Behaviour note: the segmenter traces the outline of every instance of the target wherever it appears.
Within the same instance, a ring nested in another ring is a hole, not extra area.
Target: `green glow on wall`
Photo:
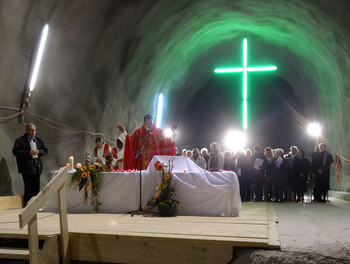
[[[214,72],[217,73],[226,73],[239,72],[243,72],[243,115],[242,119],[243,123],[243,129],[247,130],[248,124],[247,102],[248,96],[248,91],[247,86],[248,88],[247,79],[247,72],[268,71],[272,71],[277,69],[277,67],[275,66],[269,66],[251,67],[247,67],[248,63],[247,40],[248,39],[244,38],[243,43],[243,68],[225,68],[215,69]]]
[[[130,96],[139,93],[139,79],[144,76],[145,70],[149,70],[139,97],[140,109],[153,109],[150,104],[159,90],[168,89],[170,95],[184,88],[184,81],[191,78],[198,59],[209,54],[216,56],[215,49],[242,38],[242,27],[249,35],[254,36],[254,46],[260,41],[273,48],[269,56],[279,68],[279,77],[294,87],[296,95],[306,101],[305,108],[306,112],[327,124],[332,124],[328,132],[324,132],[331,152],[348,153],[350,148],[348,137],[349,119],[347,114],[350,110],[349,88],[350,84],[349,74],[350,64],[349,28],[339,20],[346,18],[334,10],[343,10],[345,15],[347,8],[341,8],[340,1],[291,1],[279,0],[263,1],[251,0],[219,1],[202,0],[204,1],[188,1],[188,8],[181,9],[184,1],[174,1],[182,12],[173,13],[174,7],[166,1],[158,1],[159,4],[152,8],[152,15],[146,16],[142,24],[147,31],[127,67],[128,83],[128,92]],[[168,108],[164,112],[164,119],[174,119],[179,106],[169,100]],[[334,176],[331,182],[333,188],[349,191],[350,185],[336,184]],[[191,96],[185,98],[181,108],[186,107],[191,101]],[[198,92],[203,85],[191,87],[193,93]],[[206,63],[207,69],[202,72],[203,76],[213,69]],[[136,127],[140,124],[133,120],[132,126]],[[263,50],[259,44],[256,50]],[[315,103],[319,102],[321,107],[316,107]],[[139,67],[146,64],[150,68]],[[247,110],[251,117],[251,107]],[[258,89],[250,85],[249,89]],[[140,110],[140,116],[146,112]],[[131,113],[135,109],[130,107]],[[243,110],[243,105],[238,107]],[[155,16],[156,11],[159,16]],[[340,131],[335,133],[330,131]]]

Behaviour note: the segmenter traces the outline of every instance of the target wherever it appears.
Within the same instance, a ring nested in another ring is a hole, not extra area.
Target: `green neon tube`
[[[242,94],[243,100],[243,113],[242,117],[243,129],[247,130],[248,126],[248,111],[247,107],[248,93],[248,72],[268,71],[272,71],[277,70],[277,66],[268,66],[252,67],[248,67],[248,47],[247,40],[248,39],[244,38],[243,43],[243,68],[224,68],[214,69],[215,74],[216,73],[226,73],[239,72],[243,72],[243,90]]]

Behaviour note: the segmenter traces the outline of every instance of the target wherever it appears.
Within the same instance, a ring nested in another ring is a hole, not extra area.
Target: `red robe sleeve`
[[[124,170],[133,169],[134,169],[134,163],[135,159],[134,158],[133,143],[133,139],[131,136],[127,135],[126,135],[125,139],[124,148],[123,168]]]

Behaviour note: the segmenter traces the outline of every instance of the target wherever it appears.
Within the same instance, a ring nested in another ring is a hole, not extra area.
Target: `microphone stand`
[[[138,210],[127,212],[130,213],[132,217],[133,216],[136,214],[141,214],[143,213],[142,204],[142,182],[141,184],[142,179],[142,175],[141,171],[142,167],[142,153],[144,148],[148,142],[150,137],[152,134],[152,132],[149,132],[149,133],[145,138],[144,142],[140,149],[135,156],[134,159],[137,159],[140,155],[139,170],[140,174],[139,175],[140,184],[139,199],[139,206]]]

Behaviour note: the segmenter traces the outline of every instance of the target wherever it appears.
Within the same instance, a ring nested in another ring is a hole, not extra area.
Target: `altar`
[[[176,184],[177,193],[175,199],[180,202],[178,209],[178,215],[199,216],[238,216],[241,208],[241,200],[239,190],[239,184],[236,173],[230,171],[214,172],[210,172],[202,169],[187,157],[158,156],[154,156],[147,169],[141,172],[141,198],[142,206],[144,206],[148,200],[156,195],[156,187],[161,176],[161,172],[155,170],[154,165],[157,161],[167,164],[169,160],[174,158],[173,163],[174,167],[172,171],[173,175],[173,180]],[[103,172],[103,184],[100,193],[100,201],[102,204],[99,210],[100,213],[115,213],[122,214],[139,209],[140,185],[140,171]],[[77,190],[67,187],[67,209],[68,213],[88,213],[92,211],[92,207],[83,203],[83,194]],[[44,211],[57,211],[58,205],[57,197],[51,197],[47,202],[47,206]],[[70,171],[67,181],[67,186],[70,178],[74,171]]]

